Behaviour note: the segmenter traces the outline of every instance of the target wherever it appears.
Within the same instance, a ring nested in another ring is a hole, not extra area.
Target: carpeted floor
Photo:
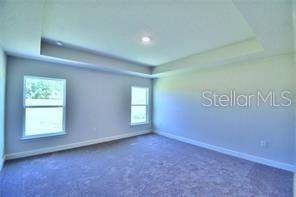
[[[7,162],[3,170],[0,174],[0,197],[39,196],[54,197],[67,196],[71,197],[82,196],[126,196],[130,197],[137,196],[198,196],[215,197],[230,196],[241,197],[261,196],[292,197],[292,173],[239,159],[155,135],[151,134],[123,140],[39,156]]]

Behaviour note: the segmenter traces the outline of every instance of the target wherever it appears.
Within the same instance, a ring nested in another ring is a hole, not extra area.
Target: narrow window
[[[23,103],[24,109],[24,127],[23,138],[32,138],[49,136],[56,135],[65,134],[65,112],[66,102],[65,104],[66,96],[66,79],[59,79],[39,77],[29,76],[24,76],[24,99]]]
[[[145,87],[132,87],[131,92],[131,125],[144,124],[148,123],[149,121],[149,88]]]

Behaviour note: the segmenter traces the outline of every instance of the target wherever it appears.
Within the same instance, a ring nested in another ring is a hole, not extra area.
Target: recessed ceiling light
[[[151,37],[147,36],[142,36],[141,39],[142,44],[148,45],[151,44],[152,40]]]
[[[56,41],[56,44],[60,46],[62,46],[64,44],[60,41]]]

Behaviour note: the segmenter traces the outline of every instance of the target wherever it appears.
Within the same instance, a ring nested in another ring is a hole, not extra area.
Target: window
[[[65,120],[66,80],[62,79],[45,78],[41,77],[25,76],[24,79],[24,94],[23,98],[24,114],[24,127],[23,138],[31,138],[49,136],[56,135],[65,134]]]
[[[131,92],[131,124],[134,125],[141,124],[145,124],[149,122],[148,120],[149,102],[149,88],[143,87],[132,87]]]

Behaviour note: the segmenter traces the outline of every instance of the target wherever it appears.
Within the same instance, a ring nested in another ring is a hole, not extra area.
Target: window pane
[[[65,110],[61,107],[56,107],[58,108],[26,108],[25,113],[25,136],[49,134],[61,132],[63,131],[63,110]]]
[[[134,124],[141,123],[145,123],[147,122],[146,111],[146,106],[132,106],[131,111],[131,123]]]
[[[132,87],[132,105],[136,105],[134,104],[141,105],[146,105],[148,104],[147,101],[148,88],[134,87]]]
[[[31,77],[26,77],[25,80],[25,105],[28,106],[37,106],[48,105],[46,106],[55,105],[64,105],[64,94],[65,80],[51,79],[47,79]]]

